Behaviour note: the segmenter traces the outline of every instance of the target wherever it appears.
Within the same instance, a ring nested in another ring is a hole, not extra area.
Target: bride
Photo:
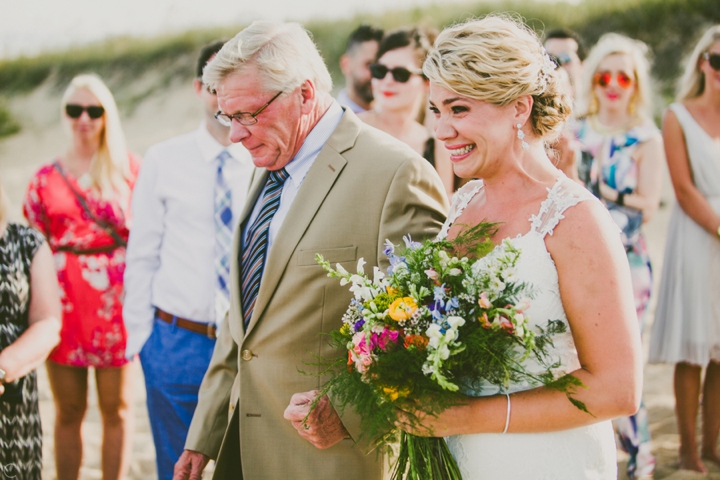
[[[633,414],[639,407],[642,382],[641,350],[629,270],[619,231],[603,206],[581,186],[565,177],[546,156],[544,142],[559,132],[571,109],[569,96],[563,91],[552,64],[532,31],[515,20],[499,16],[490,16],[448,28],[439,36],[423,67],[430,82],[430,101],[438,140],[449,150],[455,173],[462,178],[476,178],[456,193],[450,215],[440,235],[454,238],[463,227],[485,221],[501,223],[494,243],[507,238],[522,251],[516,274],[538,290],[527,315],[535,329],[557,319],[568,323],[568,332],[555,337],[552,355],[561,363],[557,373],[572,373],[588,388],[579,388],[574,397],[585,403],[591,415],[576,408],[562,392],[529,385],[514,385],[506,392],[468,391],[469,399],[464,405],[452,407],[436,417],[424,417],[422,427],[399,426],[417,435],[445,436],[465,479],[617,479],[616,450],[610,419]],[[527,370],[542,367],[527,362]]]

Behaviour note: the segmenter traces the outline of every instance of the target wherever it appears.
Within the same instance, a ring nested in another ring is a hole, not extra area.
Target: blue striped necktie
[[[214,193],[214,214],[215,234],[214,261],[216,276],[216,283],[214,303],[215,307],[215,321],[219,324],[229,309],[229,285],[230,257],[233,229],[232,193],[223,173],[226,161],[232,156],[224,149],[217,157],[218,163]]]
[[[268,237],[270,224],[279,207],[282,190],[285,180],[290,176],[285,169],[271,171],[268,178],[259,213],[248,231],[241,260],[241,271],[240,275],[241,285],[241,298],[245,329],[248,326],[258,294],[267,252]]]

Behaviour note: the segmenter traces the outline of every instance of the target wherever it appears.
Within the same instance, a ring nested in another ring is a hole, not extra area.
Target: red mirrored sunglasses
[[[593,80],[594,84],[603,87],[607,87],[612,80],[613,76],[612,72],[606,71],[595,73]],[[618,72],[615,76],[617,83],[621,88],[626,89],[630,88],[634,82],[633,78],[623,72]]]

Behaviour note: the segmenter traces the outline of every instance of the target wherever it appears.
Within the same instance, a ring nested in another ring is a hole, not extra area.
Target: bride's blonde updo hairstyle
[[[460,95],[500,106],[504,106],[524,95],[532,95],[533,105],[530,119],[533,131],[539,137],[553,137],[560,133],[565,121],[572,111],[571,97],[565,90],[552,62],[545,52],[537,35],[523,23],[508,16],[489,15],[480,19],[475,19],[447,28],[440,33],[423,66],[423,72],[431,82]]]

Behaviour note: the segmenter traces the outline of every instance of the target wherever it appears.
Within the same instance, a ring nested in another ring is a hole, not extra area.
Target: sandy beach
[[[23,131],[19,134],[0,141],[0,179],[6,188],[11,202],[11,219],[21,221],[20,206],[29,178],[39,166],[52,160],[53,156],[65,150],[69,138],[60,123],[59,93],[46,85],[29,95],[11,99],[9,107],[23,123]],[[171,85],[160,94],[149,98],[132,111],[122,110],[125,133],[131,150],[142,155],[151,144],[196,128],[199,122],[201,109],[189,83]],[[645,369],[644,400],[649,412],[653,451],[657,458],[656,479],[675,480],[705,478],[720,479],[720,468],[709,465],[710,473],[705,475],[677,470],[677,451],[679,442],[674,414],[674,398],[672,388],[672,365],[648,365]],[[135,480],[155,479],[154,449],[145,404],[145,395],[141,369],[137,364],[136,369],[135,413],[136,425],[132,459],[128,478]],[[100,460],[101,426],[95,390],[91,387],[89,406],[83,427],[84,453],[81,478],[90,480],[101,479]],[[675,201],[666,171],[663,189],[663,205],[658,214],[645,227],[657,284],[661,272],[666,230],[670,207]],[[54,409],[45,369],[39,370],[41,407],[44,435],[44,460],[43,479],[54,479],[53,437]],[[646,321],[644,339],[646,347],[651,332],[655,298],[653,298],[650,312]],[[619,479],[627,478],[623,473],[626,456],[619,452]]]

